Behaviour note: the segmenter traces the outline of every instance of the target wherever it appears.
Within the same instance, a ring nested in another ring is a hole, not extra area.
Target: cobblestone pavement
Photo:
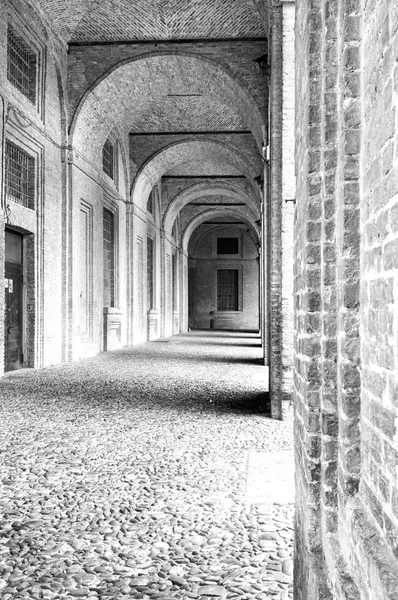
[[[265,367],[260,365],[259,337],[253,334],[213,332],[197,332],[102,355],[76,363],[37,370],[25,370],[0,378],[1,433],[0,558],[0,597],[4,600],[29,599],[98,598],[154,600],[191,599],[211,600],[222,599],[259,600],[292,598],[292,498],[289,492],[277,505],[274,500],[279,478],[291,481],[292,426],[267,418],[263,411]],[[263,474],[261,464],[272,464],[272,455],[279,458],[277,470]]]

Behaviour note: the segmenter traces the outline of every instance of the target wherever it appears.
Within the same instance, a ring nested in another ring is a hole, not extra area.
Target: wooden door
[[[6,259],[12,259],[5,262],[5,371],[15,370],[23,367],[23,277],[22,254],[22,236],[12,232],[6,232]]]

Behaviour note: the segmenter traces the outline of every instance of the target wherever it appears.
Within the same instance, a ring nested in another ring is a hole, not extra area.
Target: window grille
[[[147,303],[148,309],[154,309],[154,240],[148,236],[147,241]]]
[[[238,311],[238,270],[234,269],[230,270],[217,270],[217,311]]]
[[[108,138],[103,147],[103,171],[113,180],[115,179],[114,160],[114,146]]]
[[[230,238],[232,237],[224,237],[222,238],[217,238],[217,254],[239,254],[239,239],[236,237]]]
[[[18,89],[34,104],[36,103],[37,65],[37,54],[21,36],[9,24],[8,28],[7,45],[7,79]]]
[[[115,223],[114,214],[109,210],[104,208],[103,213],[103,301],[105,307],[115,307]]]
[[[35,159],[10,142],[6,141],[6,194],[7,200],[13,201],[27,208],[31,209],[35,208]]]

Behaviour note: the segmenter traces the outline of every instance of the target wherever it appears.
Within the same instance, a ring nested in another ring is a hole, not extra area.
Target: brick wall
[[[25,269],[27,292],[24,309],[26,317],[25,340],[26,366],[44,366],[61,360],[65,326],[62,310],[62,217],[65,177],[65,164],[61,161],[62,147],[65,142],[66,130],[64,87],[66,56],[65,48],[57,41],[52,30],[44,26],[39,15],[29,8],[27,3],[16,0],[7,0],[0,6],[0,79],[2,116],[6,117],[3,134],[35,159],[36,170],[35,193],[35,211],[28,209],[9,201],[8,217],[3,223],[1,236],[3,240],[4,225],[21,231],[25,236]],[[9,23],[38,53],[38,85],[35,104],[7,79],[7,28]],[[1,370],[3,370],[3,344],[1,344]],[[1,293],[0,308],[3,307],[4,297]],[[0,289],[5,289],[1,278]],[[2,322],[0,336],[3,340]]]
[[[364,139],[361,160],[362,171],[361,222],[362,244],[361,285],[361,324],[362,328],[361,355],[363,382],[361,401],[361,476],[360,491],[362,502],[370,513],[372,525],[376,524],[378,541],[386,545],[386,556],[398,558],[398,488],[397,475],[398,451],[396,423],[397,413],[397,378],[398,356],[396,321],[397,317],[397,297],[398,236],[396,219],[398,204],[398,78],[397,58],[398,38],[398,7],[395,2],[365,1],[363,5],[364,20],[362,33],[364,70],[363,75],[364,96],[362,108]],[[378,587],[383,588],[383,582],[378,581]],[[398,589],[398,576],[394,581]],[[358,563],[361,557],[356,555]]]
[[[394,349],[394,265],[387,245],[395,240],[387,216],[397,199],[396,175],[394,171],[394,133],[397,125],[394,107],[394,67],[391,60],[397,29],[397,11],[390,2],[322,2],[311,0],[299,3],[296,20],[297,98],[296,136],[297,194],[295,237],[295,323],[297,334],[295,343],[296,547],[295,585],[297,600],[325,598],[336,599],[386,600],[395,597],[398,587],[395,535],[397,524],[393,501],[397,456],[394,423],[396,412],[391,374],[396,367]]]

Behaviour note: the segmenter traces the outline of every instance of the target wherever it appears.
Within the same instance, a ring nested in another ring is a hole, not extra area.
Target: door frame
[[[27,310],[26,293],[25,259],[24,242],[24,235],[19,231],[6,227],[5,230],[5,259],[6,257],[6,238],[7,232],[12,233],[20,238],[20,245],[21,257],[20,262],[13,262],[5,260],[4,265],[4,275],[11,274],[21,277],[20,302],[20,308],[21,312],[20,323],[20,343],[19,354],[22,358],[19,362],[20,366],[14,369],[9,369],[8,342],[8,331],[6,331],[6,314],[4,314],[4,368],[6,372],[17,370],[26,366],[26,329],[27,321],[26,314]],[[4,284],[4,293],[6,296],[6,287]],[[6,298],[4,298],[5,302],[4,306],[6,310]]]

